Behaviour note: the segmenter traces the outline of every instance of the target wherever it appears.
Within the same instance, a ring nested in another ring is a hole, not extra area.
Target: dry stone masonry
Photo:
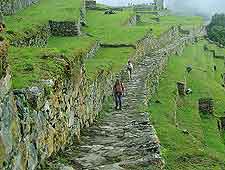
[[[81,34],[80,27],[80,23],[75,21],[49,21],[50,31],[51,29],[51,34],[54,36],[77,36]]]
[[[133,15],[135,16],[131,16],[128,21],[128,26],[133,26],[137,25],[140,21],[141,20],[141,16],[139,15]]]
[[[225,117],[220,117],[218,121],[218,127],[220,131],[225,131]]]
[[[85,5],[86,9],[95,9],[97,7],[96,2],[96,0],[85,0]]]
[[[15,33],[8,32],[8,33],[7,37],[10,42],[12,46],[19,47],[32,47],[30,46],[39,47],[46,47],[48,40],[51,35],[51,33],[49,25],[43,25],[45,26],[40,26],[38,27],[34,30],[30,30],[23,33]]]
[[[39,2],[39,0],[1,0],[0,3],[0,11],[5,15],[11,15],[15,13],[20,10],[30,6]]]
[[[225,88],[225,73],[221,74],[223,75],[223,82]]]
[[[91,169],[95,170],[132,169],[153,169],[155,170],[163,168],[164,164],[160,154],[160,145],[155,131],[149,120],[149,113],[141,112],[137,109],[147,103],[148,97],[152,97],[155,93],[159,84],[160,75],[164,69],[167,63],[168,55],[176,53],[178,46],[177,41],[174,41],[174,44],[168,44],[161,49],[154,49],[152,53],[143,57],[135,67],[135,71],[133,77],[133,81],[125,82],[125,85],[127,90],[126,95],[124,98],[124,111],[109,111],[102,120],[93,126],[83,131],[82,133],[80,145],[73,145],[60,154],[60,158],[51,160],[46,168],[52,169],[56,169],[60,167],[66,167],[72,169]],[[62,159],[62,157],[65,161],[64,165],[60,164],[58,159]],[[185,40],[190,38],[192,43],[193,37],[185,37]],[[178,44],[183,48],[183,43]],[[138,51],[135,57],[138,58]],[[167,55],[165,55],[165,51],[168,51]]]
[[[202,98],[200,99],[199,100],[199,112],[205,114],[213,114],[214,110],[214,103],[213,99],[209,98]]]
[[[178,95],[179,94],[181,96],[185,96],[186,95],[185,90],[186,92],[186,88],[185,83],[181,82],[177,82]]]
[[[177,34],[174,28],[162,36],[167,40],[170,39],[166,45],[161,45],[162,39],[155,39],[151,36],[147,36],[142,40],[140,40],[137,46],[137,55],[133,58],[141,58],[141,62],[137,66],[134,76],[135,81],[127,82],[128,93],[125,99],[125,110],[121,112],[110,112],[101,125],[92,127],[87,130],[87,134],[80,137],[80,129],[92,125],[101,110],[106,97],[110,95],[111,93],[114,76],[109,70],[99,70],[97,76],[93,79],[86,78],[85,67],[82,60],[74,63],[69,63],[63,60],[61,65],[65,67],[65,72],[54,79],[46,80],[40,80],[40,85],[35,87],[31,87],[24,89],[10,91],[10,75],[7,71],[1,79],[0,86],[2,94],[0,100],[0,155],[0,169],[6,170],[10,169],[33,170],[48,158],[54,154],[61,150],[65,150],[65,146],[71,145],[76,142],[81,142],[80,146],[75,145],[72,147],[73,151],[66,150],[64,153],[73,154],[74,162],[74,166],[87,168],[92,167],[96,169],[104,169],[109,170],[110,168],[125,169],[130,169],[138,167],[146,167],[163,168],[163,162],[160,155],[160,145],[155,130],[148,118],[148,114],[138,110],[139,106],[146,102],[148,91],[152,95],[157,90],[160,74],[165,66],[167,59],[167,55],[175,52],[186,43],[192,40],[193,36],[183,37],[177,36],[177,41],[173,36]],[[144,81],[149,78],[147,84],[151,84],[153,91],[147,90]]]
[[[100,111],[105,98],[111,91],[111,84],[112,84],[110,72],[101,71],[95,80],[91,81],[86,78],[83,66],[79,68],[77,62],[74,66],[75,70],[71,70],[71,76],[65,75],[57,80],[42,80],[43,86],[41,87],[32,87],[19,90],[15,90],[11,93],[6,94],[1,102],[0,113],[1,119],[0,149],[4,151],[1,153],[2,161],[0,165],[0,169],[14,169],[29,170],[34,169],[38,164],[70,143],[79,141],[80,133],[81,128],[90,126]]]

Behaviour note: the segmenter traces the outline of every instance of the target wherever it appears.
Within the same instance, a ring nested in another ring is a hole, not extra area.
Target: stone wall
[[[8,67],[7,60],[7,54],[8,44],[2,37],[2,40],[0,40],[0,79],[6,75],[7,65]]]
[[[141,16],[139,15],[133,15],[135,16],[131,16],[128,20],[128,26],[133,26],[137,25],[140,21],[141,20]]]
[[[214,103],[213,99],[209,98],[202,98],[200,99],[199,100],[199,112],[205,114],[213,114],[214,110]]]
[[[134,7],[134,11],[153,11],[157,9],[156,5],[154,4],[150,4],[152,5],[144,5],[146,6],[142,5],[137,5]]]
[[[225,59],[225,55],[220,55],[216,54],[216,50],[209,50],[209,52],[211,52],[213,56],[213,58],[223,59],[224,60]]]
[[[101,109],[106,96],[107,96],[111,93],[112,85],[112,75],[110,71],[102,70],[100,69],[94,80],[90,80],[85,76],[85,66],[81,62],[66,67],[66,73],[62,75],[56,80],[44,80],[41,86],[24,89],[16,90],[12,93],[7,94],[1,101],[0,113],[1,119],[0,123],[1,127],[0,140],[1,159],[0,169],[19,169],[23,170],[27,169],[32,170],[41,162],[63,148],[70,143],[79,142],[80,130],[81,128],[89,126],[97,116]]]
[[[86,9],[95,9],[97,5],[96,6],[96,1],[94,0],[85,0],[85,5]]]
[[[23,33],[21,33],[7,32],[7,37],[12,45],[16,47],[28,47],[32,46],[39,47],[45,47],[47,44],[48,40],[51,35],[50,29],[49,25],[43,25],[45,26],[41,26],[33,30],[29,30]]]
[[[219,117],[217,122],[218,124],[218,129],[221,131],[225,131],[225,117]]]
[[[86,75],[83,59],[69,63],[65,61],[65,70],[63,74],[51,80],[42,80],[39,86],[23,89],[11,91],[6,89],[0,101],[0,159],[0,169],[6,170],[9,169],[33,170],[45,160],[58,151],[63,150],[65,146],[75,142],[79,142],[80,132],[81,128],[90,126],[98,115],[107,96],[111,94],[114,75],[108,70],[99,69],[95,78],[89,79]],[[159,43],[163,40],[145,36],[146,37],[139,41],[135,58],[136,59],[140,58],[142,54],[150,55],[153,52],[158,56],[153,64],[157,66],[150,76],[148,83],[152,85],[151,94],[156,91],[159,81],[159,76],[167,62],[167,58],[164,53],[170,54],[174,53],[186,39],[179,38],[166,48],[157,52],[156,48],[163,46]],[[0,88],[10,87],[10,77],[8,73],[4,80],[5,84],[0,86]],[[97,43],[85,56],[88,57],[92,56],[95,50],[99,48]],[[173,35],[170,31],[163,37],[172,40],[171,35]],[[149,51],[148,47],[153,50]],[[144,42],[148,43],[146,46]]]
[[[164,8],[164,0],[154,0],[154,1],[156,5],[156,9],[159,10],[163,10]]]
[[[39,2],[39,0],[1,0],[0,3],[0,12],[1,10],[4,15],[11,15],[17,12],[17,11],[30,6]]]
[[[94,42],[96,43],[91,47],[87,53],[85,58],[87,59],[90,58],[94,57],[99,49],[100,49],[101,45],[100,42],[96,41],[98,42]]]
[[[173,27],[159,38],[158,41],[153,38],[155,37],[149,36],[145,37],[139,44],[139,46],[143,46],[143,42],[145,42],[144,47],[142,49],[139,47],[141,50],[141,54],[142,54],[155,57],[155,61],[152,68],[153,70],[149,70],[150,74],[146,81],[147,81],[148,93],[147,92],[148,98],[149,99],[151,99],[153,95],[157,92],[158,86],[159,86],[160,76],[166,66],[168,61],[168,57],[171,55],[177,54],[181,54],[186,46],[189,44],[194,43],[195,41],[196,36],[202,36],[202,34],[199,34],[196,30],[196,34],[185,35],[181,35],[177,28]],[[150,51],[148,50],[151,49]]]
[[[80,27],[80,26],[79,22],[73,21],[49,21],[50,31],[51,29],[51,34],[54,36],[77,36],[81,34]]]

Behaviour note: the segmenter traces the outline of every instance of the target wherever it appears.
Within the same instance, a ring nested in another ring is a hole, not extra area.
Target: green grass
[[[172,16],[174,15],[163,16],[159,17],[160,21],[161,22],[157,22],[152,19],[157,17],[151,14],[143,14],[141,15],[142,21],[139,25],[143,26],[147,26],[152,28],[153,29],[153,33],[157,36],[159,36],[168,29],[172,26],[175,26],[180,25],[184,28],[187,29],[191,29],[199,26],[203,24],[203,21],[201,17],[197,17],[181,16]]]
[[[162,104],[152,103],[149,108],[151,115],[159,136],[163,149],[163,155],[166,161],[167,165],[166,169],[171,170],[212,170],[216,169],[221,170],[225,168],[225,146],[218,130],[216,119],[215,117],[205,118],[201,117],[198,111],[198,99],[202,97],[213,97],[215,101],[215,115],[224,116],[225,96],[225,91],[217,81],[214,76],[216,74],[221,74],[218,72],[214,73],[212,68],[214,62],[210,53],[204,52],[203,47],[206,42],[201,42],[199,43],[188,47],[182,56],[172,56],[169,60],[168,67],[165,73],[163,74],[158,93],[153,100],[160,100]],[[182,98],[178,98],[177,103],[177,107],[175,107],[175,101],[176,81],[184,81],[185,71],[185,66],[190,64],[193,65],[195,69],[187,76],[187,86],[193,90],[193,94]],[[187,136],[181,132],[186,129],[191,133]],[[178,125],[178,128],[176,127],[175,118],[175,114]],[[222,66],[223,62],[221,61],[218,65]],[[205,69],[207,72],[200,71]]]
[[[12,82],[13,88],[19,89],[20,88],[27,87],[39,83],[36,81],[44,79],[50,79],[55,76],[57,75],[61,75],[64,68],[63,63],[61,63],[59,59],[57,62],[57,60],[50,57],[50,58],[45,59],[41,57],[45,52],[48,49],[33,48],[16,48],[12,47],[9,51],[9,63],[11,67],[12,77]],[[49,49],[48,48],[49,53],[50,51],[55,54],[56,54],[60,52],[56,49]]]
[[[127,10],[121,12],[117,11],[116,14],[112,15],[104,15],[104,11],[89,11],[87,15],[88,19],[88,23],[89,27],[85,30],[94,36],[95,38],[100,40],[106,43],[134,43],[138,40],[144,36],[149,29],[149,27],[137,26],[133,26],[129,27],[127,23],[130,16],[134,14],[132,13],[134,12]]]
[[[104,48],[99,51],[98,51],[97,55],[93,58],[86,60],[85,64],[86,64],[88,76],[93,78],[96,74],[96,71],[100,68],[108,68],[113,72],[119,72],[123,66],[124,65],[125,65],[130,57],[131,57],[135,50],[132,48]]]
[[[41,0],[40,3],[31,6],[24,10],[18,11],[15,15],[11,16],[7,16],[4,18],[7,26],[7,30],[11,30],[15,32],[22,32],[28,29],[31,29],[37,26],[41,26],[48,23],[49,20],[62,21],[67,20],[71,20],[73,21],[78,19],[80,10],[81,2],[80,0]]]
[[[128,26],[128,19],[134,14],[132,10],[127,9],[123,11],[117,11],[115,15],[104,15],[104,11],[95,11],[91,10],[87,12],[88,27],[82,28],[82,31],[93,35],[93,37],[83,35],[79,37],[51,37],[46,48],[11,48],[9,53],[12,72],[13,86],[15,88],[21,88],[33,85],[39,80],[51,78],[62,73],[61,67],[61,63],[56,62],[52,59],[42,59],[41,56],[44,51],[52,50],[58,53],[64,54],[72,60],[74,55],[75,54],[81,51],[86,51],[98,40],[104,43],[124,43],[135,44],[137,40],[142,38],[151,27],[156,35],[159,35],[167,30],[172,25],[177,22],[181,22],[182,19],[177,19],[174,15],[167,23],[166,18],[162,18],[162,23],[158,24],[152,23],[142,24],[135,26]],[[48,20],[54,20],[58,21],[69,20],[77,20],[79,16],[79,9],[81,5],[81,0],[41,0],[39,3],[19,12],[12,16],[5,17],[7,28],[9,30],[23,34],[27,30],[36,30],[38,27],[48,23]],[[95,57],[86,61],[88,73],[90,77],[94,77],[99,67],[105,67],[112,66],[112,71],[115,72],[119,71],[133,52],[134,50],[130,48],[109,49],[101,49]],[[33,70],[25,71],[27,67],[33,67]],[[195,19],[186,22],[190,23],[196,20]]]
[[[62,52],[63,53],[70,53],[74,51],[79,50],[81,49],[85,51],[86,50],[90,49],[96,41],[95,40],[95,39],[85,36],[80,36],[82,37],[51,37],[48,42],[48,48],[56,48]]]

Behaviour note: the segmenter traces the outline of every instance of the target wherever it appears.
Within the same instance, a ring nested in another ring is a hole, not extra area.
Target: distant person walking
[[[127,68],[128,74],[130,81],[132,78],[132,73],[134,68],[132,63],[131,60],[128,60]]]
[[[122,97],[124,93],[125,89],[123,83],[118,79],[117,79],[115,84],[113,88],[113,89],[115,100],[116,107],[115,108],[116,110],[120,109],[118,110],[122,110]]]

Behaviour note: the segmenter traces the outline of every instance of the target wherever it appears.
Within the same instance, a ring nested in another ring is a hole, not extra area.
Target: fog
[[[183,14],[201,15],[210,17],[212,15],[216,13],[224,13],[225,11],[225,0],[166,0],[166,4],[167,8],[172,9],[172,11]]]

